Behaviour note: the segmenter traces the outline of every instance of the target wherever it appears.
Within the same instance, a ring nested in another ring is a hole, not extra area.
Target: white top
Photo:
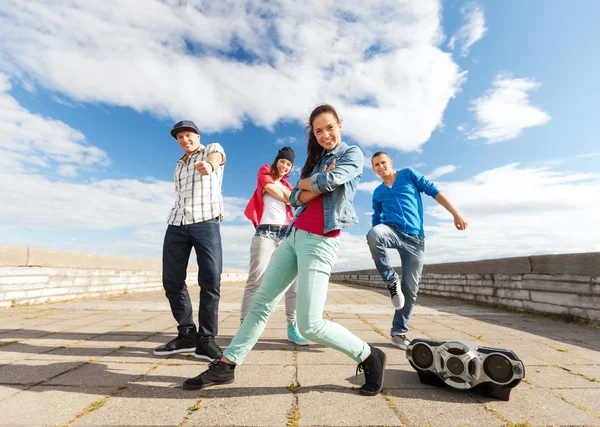
[[[167,218],[167,223],[173,225],[181,225],[197,223],[222,216],[224,208],[222,195],[221,191],[224,165],[220,165],[211,174],[203,176],[195,170],[194,163],[200,161],[207,161],[209,154],[219,152],[225,157],[224,151],[221,145],[217,143],[201,145],[199,149],[188,156],[184,155],[178,160],[174,176],[175,187],[177,194],[176,201]]]
[[[286,211],[286,204],[278,199],[277,199],[264,190],[263,195],[264,208],[260,224],[285,225],[289,224]],[[275,181],[274,184],[285,190],[285,186],[279,181]]]

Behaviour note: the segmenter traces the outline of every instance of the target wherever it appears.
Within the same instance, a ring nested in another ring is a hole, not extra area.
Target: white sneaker
[[[401,349],[406,350],[408,345],[410,344],[410,342],[404,334],[400,334],[402,335],[395,335],[391,336],[390,343],[395,346]]]
[[[398,289],[400,286],[400,282],[401,281],[397,280],[391,284],[388,284],[387,287],[390,294],[392,304],[396,310],[400,310],[404,306],[405,300],[404,296],[400,289]]]

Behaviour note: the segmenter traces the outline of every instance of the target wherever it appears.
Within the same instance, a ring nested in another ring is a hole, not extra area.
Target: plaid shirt
[[[202,222],[218,217],[222,217],[224,208],[221,190],[224,164],[217,167],[213,173],[204,176],[197,172],[193,164],[200,161],[207,161],[209,155],[216,152],[222,153],[224,159],[225,154],[221,144],[213,143],[206,146],[200,145],[199,149],[193,153],[181,157],[177,162],[174,179],[177,196],[174,207],[170,212],[167,219],[168,224],[177,226]]]

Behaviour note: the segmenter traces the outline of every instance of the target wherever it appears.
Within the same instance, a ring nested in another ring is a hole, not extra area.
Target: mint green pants
[[[339,324],[323,319],[323,312],[327,294],[330,273],[336,259],[339,246],[339,239],[319,236],[294,228],[274,253],[264,276],[263,280],[254,297],[250,310],[230,344],[224,352],[224,357],[238,365],[242,364],[243,360],[253,347],[263,332],[269,316],[296,277],[298,277],[297,292],[297,326],[302,336],[311,341],[339,350],[359,363],[365,360],[370,353],[370,346]]]

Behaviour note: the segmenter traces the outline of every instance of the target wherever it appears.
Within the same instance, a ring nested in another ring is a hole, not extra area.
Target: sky
[[[542,0],[466,1],[261,1],[144,0],[143,7],[133,0],[76,0],[32,1],[3,0],[0,7],[0,245],[34,247],[160,260],[167,215],[175,200],[173,171],[182,151],[169,133],[175,121],[192,119],[200,129],[202,144],[220,142],[227,155],[223,185],[226,210],[222,230],[225,267],[247,268],[253,227],[242,212],[256,185],[255,175],[261,165],[272,162],[280,147],[290,145],[298,155],[290,181],[294,185],[306,158],[306,121],[315,105],[330,102],[342,118],[342,139],[363,149],[366,163],[354,204],[360,223],[344,230],[335,271],[374,268],[364,237],[371,226],[371,192],[381,182],[370,166],[370,156],[378,150],[388,151],[396,169],[412,167],[431,179],[470,223],[464,233],[454,229],[451,215],[425,195],[426,264],[542,254],[600,251],[600,122],[598,115],[600,52],[597,48],[600,31],[595,19],[600,13],[600,1],[563,2]],[[399,255],[391,254],[393,263],[400,265]]]

